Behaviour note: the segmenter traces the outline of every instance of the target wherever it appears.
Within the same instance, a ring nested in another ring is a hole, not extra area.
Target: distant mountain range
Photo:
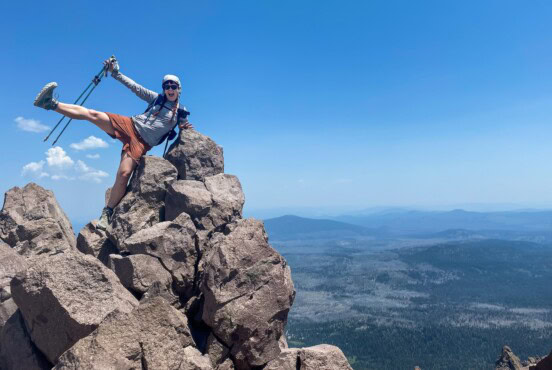
[[[313,219],[290,215],[283,216],[264,220],[266,230],[269,234],[271,239],[283,240],[296,239],[302,239],[342,237],[350,237],[367,236],[378,232],[365,227],[338,221],[323,219]]]
[[[503,233],[513,237],[519,234],[552,234],[552,211],[519,211],[497,212],[474,212],[459,210],[440,212],[401,210],[388,210],[365,215],[345,215],[327,219],[313,219],[289,215],[265,220],[266,228],[272,238],[281,239],[318,238],[372,236],[380,237],[391,236],[413,236],[463,238],[496,237]]]
[[[520,211],[498,212],[473,212],[461,210],[453,210],[445,212],[409,211],[384,212],[361,216],[351,216],[347,215],[336,217],[335,220],[369,228],[381,228],[392,234],[411,234],[440,232],[451,229],[461,229],[477,231],[484,230],[493,230],[533,232],[552,231],[552,211]]]

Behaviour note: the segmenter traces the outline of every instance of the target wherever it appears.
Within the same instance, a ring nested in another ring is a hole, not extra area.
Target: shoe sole
[[[55,82],[51,82],[51,83],[46,84],[38,94],[35,99],[33,104],[35,105],[33,106],[39,106],[37,102],[41,101],[45,94],[50,91],[57,87],[59,85]]]

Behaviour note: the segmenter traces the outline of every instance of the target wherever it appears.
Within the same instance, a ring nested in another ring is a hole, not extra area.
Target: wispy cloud
[[[52,147],[45,154],[47,159],[36,162],[31,162],[22,167],[22,176],[37,178],[49,177],[53,180],[76,180],[91,181],[97,183],[101,183],[103,179],[109,176],[105,171],[94,169],[81,160],[73,161],[61,147]]]
[[[22,170],[22,176],[24,176],[31,175],[29,176],[40,178],[49,176],[49,174],[43,171],[44,166],[45,162],[46,161],[42,160],[38,162],[31,162],[24,166]]]
[[[96,153],[97,154],[87,154],[86,157],[90,159],[99,159],[100,157],[100,155]]]
[[[95,149],[100,148],[106,148],[109,146],[108,143],[101,139],[94,136],[89,136],[89,137],[78,143],[74,143],[70,144],[71,148],[78,151],[83,150]]]
[[[81,174],[78,179],[93,181],[97,183],[101,183],[103,178],[108,177],[108,173],[103,171],[94,169],[88,166],[82,161],[78,159],[76,167]]]
[[[21,116],[19,116],[13,120],[17,123],[17,127],[22,130],[25,131],[29,132],[38,133],[46,131],[50,129],[50,127],[43,124],[39,121],[34,119],[27,119]]]

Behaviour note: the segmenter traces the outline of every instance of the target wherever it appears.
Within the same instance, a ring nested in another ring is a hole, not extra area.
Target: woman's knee
[[[124,179],[128,180],[132,174],[133,170],[134,169],[125,168],[121,168],[123,169],[119,169],[117,175],[123,179]]]
[[[89,120],[93,122],[94,123],[104,123],[109,122],[109,118],[105,112],[95,111],[97,110],[88,109],[88,112]]]

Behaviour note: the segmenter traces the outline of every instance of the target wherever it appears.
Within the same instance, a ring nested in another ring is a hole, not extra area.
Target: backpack
[[[162,144],[164,140],[170,141],[174,139],[177,134],[175,130],[176,125],[182,120],[186,119],[190,113],[185,107],[180,109],[180,106],[177,110],[176,122],[172,129],[160,138],[160,140],[156,145]],[[153,107],[157,105],[161,106],[160,110],[165,108],[166,98],[165,94],[158,94],[155,100],[149,104],[144,113],[150,112]],[[149,119],[149,114],[148,117]]]

